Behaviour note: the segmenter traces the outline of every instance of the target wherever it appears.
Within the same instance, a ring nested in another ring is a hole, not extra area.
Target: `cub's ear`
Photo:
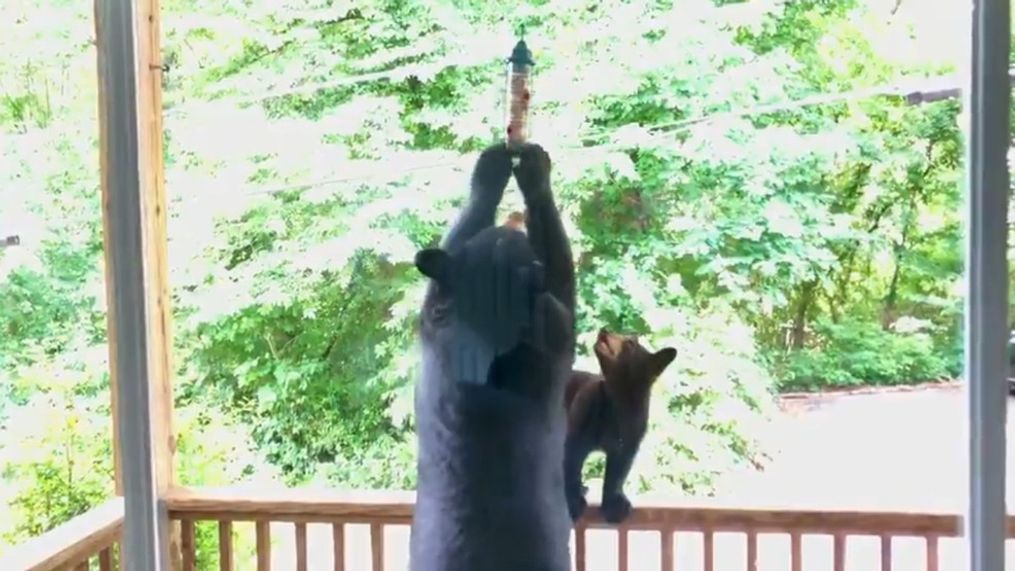
[[[654,376],[659,376],[670,365],[677,355],[676,349],[668,347],[658,351],[651,356],[650,361]]]
[[[438,248],[429,248],[419,251],[415,256],[414,263],[418,270],[424,275],[438,282],[442,281],[447,277],[450,270],[450,265],[451,259],[447,252]]]

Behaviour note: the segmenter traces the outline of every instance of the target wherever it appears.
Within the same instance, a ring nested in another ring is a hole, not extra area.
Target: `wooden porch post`
[[[116,494],[125,496],[124,554],[144,561],[131,561],[131,568],[165,568],[165,561],[172,561],[172,569],[180,569],[179,532],[167,519],[163,499],[175,482],[171,348],[172,334],[168,273],[165,190],[164,186],[159,7],[159,0],[95,0],[96,32],[98,59],[100,144],[108,326]],[[151,553],[137,546],[150,541]],[[151,522],[131,520],[137,518],[153,517]],[[146,559],[154,556],[160,563]]]

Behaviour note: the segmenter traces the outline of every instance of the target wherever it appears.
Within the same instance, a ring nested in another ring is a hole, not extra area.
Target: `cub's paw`
[[[505,143],[496,143],[486,148],[478,158],[473,171],[473,182],[474,190],[498,190],[502,193],[512,175],[512,163],[511,154]]]
[[[573,522],[576,522],[584,513],[587,507],[587,502],[584,496],[584,493],[580,494],[569,494],[568,499],[568,507],[570,516]],[[584,485],[582,489],[586,489]]]
[[[514,170],[515,177],[519,187],[526,198],[531,198],[550,191],[550,184],[551,160],[549,155],[541,146],[531,143],[525,143],[517,153],[520,159],[518,165]]]
[[[624,494],[620,493],[604,497],[601,506],[600,511],[605,521],[612,524],[616,524],[620,523],[628,517],[632,508],[631,504]]]

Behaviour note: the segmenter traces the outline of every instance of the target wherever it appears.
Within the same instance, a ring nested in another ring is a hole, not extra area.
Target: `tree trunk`
[[[807,316],[812,305],[817,284],[817,280],[811,280],[801,285],[799,296],[794,312],[793,323],[791,333],[791,348],[794,350],[804,349],[806,338]]]

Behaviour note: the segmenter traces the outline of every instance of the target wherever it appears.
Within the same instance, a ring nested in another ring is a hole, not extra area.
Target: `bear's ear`
[[[650,359],[654,377],[661,375],[664,370],[670,365],[677,355],[676,349],[669,347],[667,347],[653,354]]]
[[[418,270],[424,275],[438,282],[443,281],[447,276],[450,269],[450,257],[444,250],[437,248],[430,248],[419,251],[415,256],[414,263]]]

